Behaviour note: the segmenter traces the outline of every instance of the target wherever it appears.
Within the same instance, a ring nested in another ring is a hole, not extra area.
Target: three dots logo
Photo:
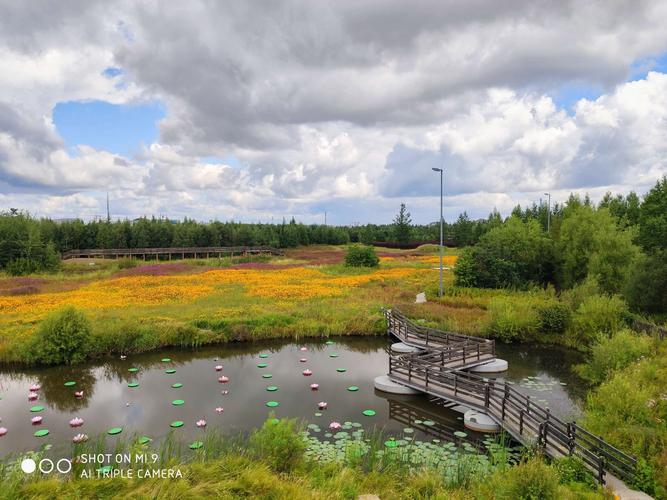
[[[72,468],[71,460],[64,458],[59,459],[54,464],[54,461],[49,459],[41,459],[38,464],[33,458],[27,458],[21,461],[21,470],[27,474],[33,474],[39,467],[39,471],[44,474],[48,474],[56,470],[61,474],[65,474],[70,472]]]

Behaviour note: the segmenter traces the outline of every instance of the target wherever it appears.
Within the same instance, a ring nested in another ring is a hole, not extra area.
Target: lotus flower
[[[38,395],[36,392],[30,392],[28,395],[28,399],[29,401],[33,401],[37,400],[39,396]]]
[[[319,384],[315,383],[314,383],[310,385],[311,390],[318,390],[319,388]]]
[[[222,376],[217,380],[221,383],[227,383],[229,380],[230,379],[226,376]]]
[[[125,355],[120,355],[120,359],[123,360],[125,360],[127,356]]]
[[[343,426],[339,423],[340,422],[332,421],[329,426],[329,429],[332,430],[340,430],[342,427]]]
[[[302,347],[301,346],[300,351],[304,352],[308,350],[307,349],[306,347]]]
[[[79,417],[76,417],[69,421],[69,425],[72,427],[79,427],[83,425],[84,424],[84,420],[83,419]]]
[[[223,367],[222,365],[219,365],[215,366],[215,371],[222,371]]]
[[[217,413],[223,413],[224,409],[222,407],[219,407],[215,408],[215,410]]]
[[[196,426],[200,428],[202,428],[206,426],[206,421],[203,419],[196,421]]]
[[[326,409],[328,405],[327,402],[322,401],[318,403],[318,407],[321,411],[322,410]]]
[[[308,362],[307,361],[307,359],[305,358],[300,358],[299,362],[300,361],[302,363]]]
[[[307,369],[302,372],[304,376],[310,376],[312,375],[312,371],[308,369]]]
[[[36,416],[31,419],[32,426],[33,425],[38,425],[42,423],[43,416]]]
[[[72,440],[75,443],[80,443],[84,442],[88,440],[88,436],[85,434],[78,434],[74,436]]]
[[[32,384],[29,389],[31,392],[35,392],[40,390],[40,385],[36,384]]]
[[[8,430],[6,428],[2,427],[0,427],[0,436],[3,436],[7,434]]]
[[[222,395],[226,395],[230,392],[227,390],[222,390],[221,393]]]
[[[75,393],[74,391],[74,396],[77,398],[82,398],[84,393],[83,391],[76,391]]]

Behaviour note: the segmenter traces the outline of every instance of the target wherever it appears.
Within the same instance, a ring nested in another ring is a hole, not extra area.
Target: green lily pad
[[[264,359],[267,358],[268,358],[269,354],[263,353],[261,353],[260,355],[259,353],[259,357]]]
[[[34,434],[35,437],[43,437],[48,435],[49,434],[49,430],[47,429],[43,429],[36,431]]]
[[[44,407],[40,405],[35,405],[37,406],[33,406],[30,408],[30,412],[40,412],[44,410]]]
[[[173,388],[179,388],[183,387],[183,384],[181,383],[175,383],[170,386]]]
[[[64,383],[64,386],[69,387],[75,386],[76,384],[76,382],[74,381],[68,381]]]
[[[123,427],[114,427],[109,429],[108,428],[107,434],[112,435],[116,435],[121,433],[123,429],[121,428]]]
[[[335,353],[331,353],[330,352],[329,357],[334,358],[340,357],[339,356],[339,354]]]
[[[171,359],[169,358],[162,358],[161,361],[167,363],[167,362],[171,362]]]
[[[171,422],[170,427],[174,428],[178,428],[183,426],[184,425],[183,421],[180,421],[179,420]]]
[[[279,402],[275,401],[268,401],[266,404],[267,407],[275,407],[279,406]]]
[[[398,446],[398,445],[397,441],[393,440],[387,440],[389,441],[385,441],[384,445],[389,448],[393,448]]]
[[[376,411],[371,409],[367,409],[367,410],[362,411],[363,415],[370,417],[370,416],[374,416],[376,415]]]
[[[347,389],[348,391],[355,392],[359,390],[359,387],[355,386],[349,386]]]
[[[256,367],[261,368],[266,368],[268,366],[267,363],[260,363],[256,365],[258,366]]]
[[[177,399],[172,401],[172,405],[176,406],[180,406],[184,404],[185,402],[185,401],[181,399]]]
[[[199,449],[203,447],[203,442],[199,441],[195,441],[189,445],[189,448],[193,450]]]
[[[314,415],[317,417],[321,417],[322,415],[322,413],[320,412],[316,412]]]
[[[278,387],[276,386],[269,386],[265,389],[270,392],[274,392],[278,390]]]
[[[347,371],[347,369],[345,368],[337,368],[336,371],[340,373],[343,373]]]
[[[135,367],[132,367],[128,369],[129,372],[134,373],[139,371],[139,369]]]
[[[330,341],[326,341],[326,345],[333,345],[334,343],[334,341],[328,340]]]
[[[164,373],[168,374],[172,374],[176,373],[176,370],[174,369],[169,369],[164,371],[166,372]]]
[[[435,424],[435,422],[431,420],[425,420],[424,422],[423,420],[423,425],[429,426],[434,426]]]
[[[272,374],[268,373],[264,374],[261,376],[266,379],[272,378]]]
[[[147,444],[152,441],[152,439],[146,436],[143,436],[139,438],[138,443],[142,445],[143,445]]]
[[[467,437],[467,434],[464,432],[460,431],[456,431],[453,433],[455,437],[463,438]]]
[[[139,386],[139,383],[137,382],[131,382],[127,384],[129,388],[134,388]]]

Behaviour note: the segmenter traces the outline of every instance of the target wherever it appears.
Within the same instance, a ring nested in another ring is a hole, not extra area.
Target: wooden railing
[[[390,355],[389,375],[392,380],[435,396],[462,404],[485,413],[494,419],[519,441],[525,444],[537,444],[551,457],[576,456],[595,472],[598,480],[603,483],[607,471],[624,480],[634,482],[636,475],[636,459],[622,452],[586,430],[574,422],[564,422],[550,412],[505,382],[481,377],[466,372],[446,370],[415,355]]]
[[[247,247],[249,246],[234,246],[232,247],[174,247],[152,248],[133,248],[111,249],[92,249],[70,250],[61,254],[62,259],[93,257],[114,258],[140,256],[181,256],[183,259],[185,256],[210,255],[236,255],[259,254],[284,255],[282,250],[267,246]]]

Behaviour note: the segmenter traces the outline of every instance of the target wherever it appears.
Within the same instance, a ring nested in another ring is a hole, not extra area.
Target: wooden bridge
[[[282,250],[266,246],[251,247],[243,246],[235,246],[231,247],[176,247],[152,248],[95,249],[70,250],[61,254],[63,260],[78,258],[109,258],[113,259],[124,258],[141,258],[145,260],[152,258],[158,260],[162,259],[166,260],[191,258],[204,258],[229,256],[268,255],[285,255]]]
[[[427,351],[410,354],[389,353],[389,377],[393,381],[433,396],[477,410],[486,414],[524,445],[541,447],[546,455],[552,458],[575,455],[595,473],[600,483],[604,484],[607,473],[632,483],[636,477],[636,459],[622,452],[580,426],[575,422],[565,422],[504,381],[481,377],[461,370],[495,359],[495,345],[493,341],[444,332],[416,325],[396,310],[385,310],[389,332],[403,342],[417,347],[428,346]]]

